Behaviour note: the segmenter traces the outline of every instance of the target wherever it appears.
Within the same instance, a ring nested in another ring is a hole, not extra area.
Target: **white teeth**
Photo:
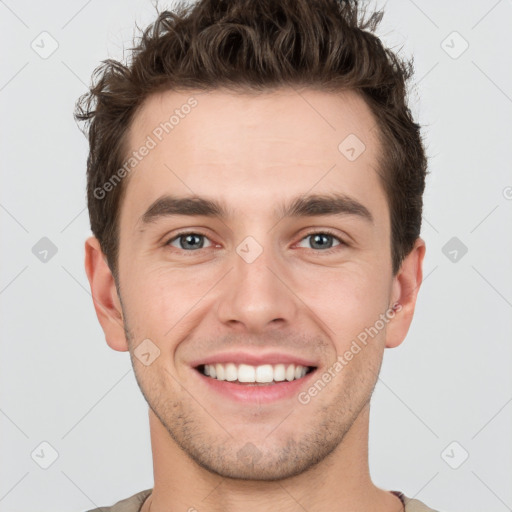
[[[272,365],[268,364],[266,365],[262,365],[257,367],[256,370],[256,381],[262,383],[268,382],[272,382],[273,380],[273,370]]]
[[[236,365],[232,363],[223,364],[217,363],[216,364],[204,365],[204,374],[218,380],[237,381],[245,383],[266,383],[288,381],[292,381],[304,377],[307,372],[307,367],[299,365],[289,364],[290,365],[280,364],[273,365],[267,364],[255,366],[244,364]]]
[[[225,380],[225,372],[224,368],[221,364],[217,364],[215,365],[216,371],[216,378],[219,380]]]
[[[237,380],[238,375],[237,374],[237,366],[232,363],[228,363],[225,367],[225,376],[227,381],[233,381]],[[206,368],[209,365],[205,365],[205,370]]]
[[[278,382],[283,381],[285,380],[286,376],[286,372],[284,364],[279,364],[274,366],[274,381]]]
[[[256,371],[255,367],[248,365],[242,364],[238,366],[238,378],[239,382],[255,382],[256,380],[255,375]]]

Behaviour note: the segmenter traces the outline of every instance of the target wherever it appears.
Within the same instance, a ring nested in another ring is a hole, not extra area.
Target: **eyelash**
[[[339,245],[330,248],[325,250],[321,250],[309,249],[315,253],[327,254],[331,254],[336,251],[343,246],[349,246],[346,242],[333,232],[328,229],[322,229],[324,230],[313,231],[308,233],[299,240],[299,243],[305,239],[313,236],[317,234],[322,234],[327,235],[332,237],[339,242]],[[205,234],[200,231],[185,231],[179,233],[175,235],[164,244],[166,247],[176,240],[182,237],[189,235],[198,235],[208,239],[210,238]],[[201,249],[195,250],[187,250],[175,248],[172,248],[183,252],[192,254],[197,252]],[[213,247],[202,248],[205,249],[210,249]]]

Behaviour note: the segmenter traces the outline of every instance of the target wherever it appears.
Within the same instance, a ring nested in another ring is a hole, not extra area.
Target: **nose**
[[[217,315],[219,321],[230,328],[245,332],[260,333],[270,329],[283,328],[295,321],[299,310],[300,300],[294,292],[289,273],[275,256],[270,248],[265,247],[262,253],[253,261],[246,259],[235,252],[233,256],[233,267],[223,284],[222,292],[218,297]]]

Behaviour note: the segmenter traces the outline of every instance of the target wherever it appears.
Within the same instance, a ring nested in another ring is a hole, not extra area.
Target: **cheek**
[[[387,303],[389,294],[387,282],[379,272],[372,272],[366,268],[356,269],[331,269],[323,275],[321,279],[309,280],[303,284],[302,291],[299,295],[304,302],[322,322],[326,329],[328,335],[338,340],[340,347],[349,343],[368,327],[372,326],[387,309]]]
[[[198,272],[188,272],[183,269],[170,269],[164,265],[159,265],[149,269],[147,265],[140,265],[144,270],[143,274],[134,270],[129,277],[130,284],[128,306],[130,322],[139,327],[138,333],[149,338],[153,337],[158,344],[164,346],[169,344],[171,339],[179,336],[193,321],[197,322],[195,311],[201,307],[201,298],[208,292],[215,280],[210,271],[210,278],[206,279]]]

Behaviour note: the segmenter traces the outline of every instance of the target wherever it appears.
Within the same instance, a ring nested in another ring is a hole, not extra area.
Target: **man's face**
[[[393,301],[389,213],[387,202],[377,171],[378,144],[376,123],[364,101],[352,91],[337,95],[309,90],[300,93],[286,89],[254,97],[226,92],[188,93],[167,92],[150,97],[134,120],[129,139],[131,152],[145,143],[149,134],[157,143],[130,175],[120,214],[119,281],[124,322],[137,380],[149,405],[176,444],[201,466],[223,476],[248,479],[275,479],[299,474],[327,456],[338,446],[369,400],[379,371],[386,340],[386,325],[378,330],[341,370],[332,370],[338,356],[343,357],[360,334],[379,320]],[[228,374],[227,364],[253,363],[260,375],[267,375],[270,363],[276,379],[295,361],[316,369],[297,380],[254,385],[235,381],[220,381],[201,373],[204,363],[220,361]],[[170,214],[171,207],[149,208],[165,196],[180,198],[198,197],[221,203],[228,216]],[[311,209],[296,216],[282,214],[292,201],[313,195],[346,198],[342,211],[321,215]],[[198,103],[159,142],[153,131],[193,96]],[[152,340],[148,347],[157,347],[160,355],[147,367],[132,352],[146,339]],[[331,368],[331,380],[313,395],[307,391]],[[354,146],[354,134],[366,147],[358,157],[362,146]]]

